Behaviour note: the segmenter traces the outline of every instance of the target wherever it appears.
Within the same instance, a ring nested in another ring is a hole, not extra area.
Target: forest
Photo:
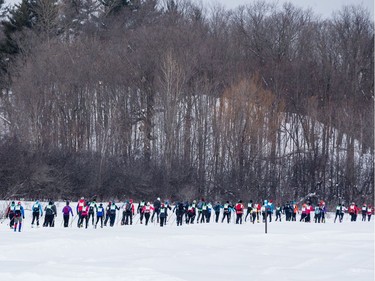
[[[175,200],[189,200],[203,197],[212,200],[243,200],[269,198],[277,202],[296,200],[312,193],[329,202],[371,202],[374,197],[374,24],[368,11],[360,6],[347,6],[340,9],[329,19],[320,18],[310,10],[304,10],[289,4],[280,5],[269,1],[258,1],[230,10],[218,5],[207,7],[188,0],[23,0],[13,7],[1,6],[0,49],[0,197],[4,199],[17,198],[41,199],[46,198],[74,200],[82,196],[96,196],[102,200],[127,198],[152,200],[158,196]]]

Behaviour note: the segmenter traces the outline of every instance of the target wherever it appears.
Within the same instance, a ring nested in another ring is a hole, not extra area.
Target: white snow
[[[374,222],[349,222],[347,214],[343,223],[333,223],[333,214],[329,214],[328,222],[323,224],[292,222],[273,222],[268,224],[268,234],[264,233],[264,223],[246,223],[241,225],[222,223],[184,225],[179,227],[171,223],[176,217],[172,214],[169,224],[163,228],[153,224],[146,226],[138,223],[131,226],[122,226],[116,223],[114,227],[78,229],[75,221],[71,227],[63,228],[61,224],[62,217],[61,210],[64,204],[59,203],[55,228],[31,228],[31,212],[27,209],[22,232],[14,232],[7,225],[10,220],[5,220],[0,226],[0,280],[36,280],[40,281],[69,280],[154,280],[159,279],[164,281],[193,280],[259,280],[263,279],[316,281],[325,280],[374,280]],[[30,203],[26,203],[26,208],[30,209]]]

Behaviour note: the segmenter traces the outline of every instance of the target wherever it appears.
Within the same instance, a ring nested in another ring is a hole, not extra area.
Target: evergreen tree
[[[19,52],[19,46],[14,37],[14,33],[15,34],[22,31],[26,28],[31,29],[35,22],[35,15],[33,11],[32,4],[30,0],[22,0],[21,4],[16,4],[9,12],[7,19],[2,21],[3,28],[6,39],[4,44],[1,44],[1,51],[10,54],[15,54]]]
[[[122,11],[124,7],[131,6],[132,6],[132,2],[129,0],[100,0],[101,3],[104,7],[105,15],[108,16],[116,15]]]

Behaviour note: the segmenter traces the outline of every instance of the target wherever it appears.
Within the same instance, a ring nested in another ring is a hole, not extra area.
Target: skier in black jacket
[[[161,203],[159,196],[155,202],[154,202],[153,206],[154,210],[151,218],[151,222],[155,221],[154,220],[155,213],[156,213],[157,219],[157,223],[159,223],[159,218]]]
[[[176,211],[176,216],[177,226],[183,225],[182,224],[183,215],[185,214],[185,207],[183,203],[181,202],[177,202],[173,210],[173,212]]]

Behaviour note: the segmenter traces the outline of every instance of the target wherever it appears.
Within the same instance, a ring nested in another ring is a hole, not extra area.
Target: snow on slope
[[[273,222],[268,225],[268,234],[264,234],[264,224],[260,223],[239,225],[223,223],[184,225],[180,227],[170,224],[164,227],[152,224],[148,226],[138,224],[130,226],[115,225],[115,227],[78,229],[74,222],[72,227],[64,229],[61,225],[61,210],[64,204],[60,202],[55,228],[30,228],[31,212],[27,210],[22,233],[14,232],[7,227],[8,219],[0,225],[0,281],[9,279],[46,281],[63,280],[150,280],[159,279],[164,281],[195,280],[261,280],[326,280],[374,280],[374,222],[358,222],[350,223],[347,218],[343,223],[333,223],[332,214],[326,224],[290,222]],[[26,204],[27,209],[31,204]]]

